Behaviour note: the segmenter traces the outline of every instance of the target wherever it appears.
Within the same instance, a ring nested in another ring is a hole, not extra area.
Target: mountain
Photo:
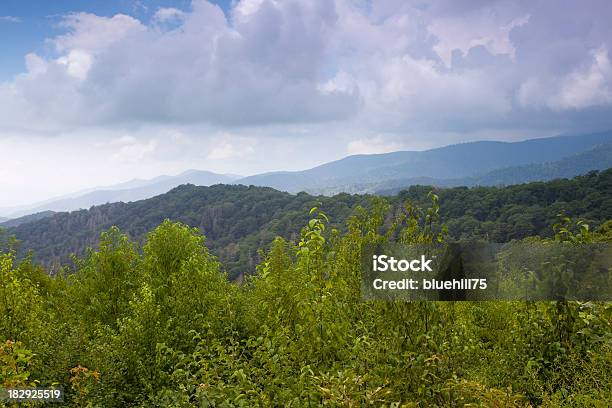
[[[606,143],[594,147],[585,151],[562,159],[557,161],[504,168],[492,171],[482,176],[470,177],[470,182],[466,185],[509,185],[528,182],[549,180],[557,178],[569,178],[595,170],[603,170],[612,167],[612,143]]]
[[[354,186],[403,179],[440,180],[475,177],[498,169],[557,161],[602,144],[612,141],[612,132],[575,136],[560,136],[548,138],[534,139],[518,142],[505,142],[483,141],[459,144],[423,151],[404,151],[382,154],[351,156],[304,171],[266,173],[240,179],[234,182],[247,185],[267,186],[284,191],[293,192],[304,191],[318,193],[327,193],[339,191],[355,191]]]
[[[545,181],[560,178],[570,178],[596,170],[605,170],[612,167],[612,143],[606,143],[577,154],[552,162],[510,167],[494,170],[485,174],[471,177],[448,179],[417,178],[394,180],[384,182],[358,185],[353,186],[353,191],[368,192],[385,195],[395,194],[411,185],[429,185],[441,187],[468,186],[503,186],[538,181]]]
[[[128,202],[146,199],[166,192],[177,186],[184,184],[190,184],[206,186],[223,183],[230,183],[240,176],[220,174],[207,171],[190,170],[175,176],[164,175],[148,180],[137,179],[114,185],[89,189],[76,194],[69,195],[30,206],[14,210],[9,216],[15,218],[30,214],[49,211],[58,212],[76,210],[102,204],[122,201]]]
[[[295,238],[308,218],[308,210],[322,202],[330,215],[339,220],[345,220],[357,204],[365,205],[369,197],[343,194],[335,197],[315,197],[305,194],[293,195],[268,188],[237,185],[214,185],[209,187],[189,185],[182,185],[164,194],[144,200],[129,203],[119,202],[92,207],[86,210],[58,213],[37,221],[22,224],[8,229],[9,233],[15,235],[22,243],[21,250],[33,250],[37,259],[51,269],[58,264],[68,262],[70,253],[83,255],[87,247],[95,245],[100,232],[116,225],[135,239],[143,239],[146,233],[154,228],[167,218],[185,223],[205,231],[209,248],[223,260],[228,271],[234,276],[255,265],[259,246],[267,244],[277,235]]]
[[[3,223],[9,220],[9,218],[1,217],[0,218],[0,223]]]
[[[22,252],[32,250],[36,261],[44,263],[48,268],[57,270],[57,265],[68,262],[71,252],[82,256],[88,247],[95,246],[100,233],[115,225],[133,238],[142,241],[149,232],[167,218],[198,228],[206,235],[206,244],[221,261],[232,279],[251,271],[259,261],[258,249],[266,247],[277,235],[297,241],[301,229],[308,221],[308,209],[317,205],[329,215],[333,226],[340,227],[357,206],[368,207],[374,197],[367,195],[340,194],[333,196],[313,196],[306,193],[292,194],[264,187],[233,185],[216,185],[208,187],[184,185],[158,196],[137,202],[107,204],[69,213],[57,213],[45,218],[7,229],[20,240]],[[595,172],[569,180],[563,179],[504,187],[489,187],[437,189],[442,220],[447,223],[452,237],[485,236],[495,243],[533,235],[549,235],[559,212],[586,219],[593,228],[612,217],[612,168],[601,173]],[[425,207],[431,187],[414,186],[386,199],[397,209],[406,199]]]
[[[353,193],[383,193],[396,192],[407,186],[421,184],[440,186],[506,185],[562,177],[571,177],[593,170],[602,170],[610,167],[612,136],[611,132],[577,136],[561,136],[510,143],[504,142],[483,141],[459,144],[425,151],[404,151],[382,154],[351,156],[304,171],[267,173],[243,178],[234,175],[192,170],[173,176],[163,175],[149,180],[137,179],[115,185],[93,188],[25,207],[0,210],[0,214],[12,218],[18,218],[30,214],[70,211],[107,203],[136,201],[162,194],[179,185],[188,184],[207,186],[220,183],[265,186],[292,193],[303,191],[313,194],[331,195],[342,192]]]

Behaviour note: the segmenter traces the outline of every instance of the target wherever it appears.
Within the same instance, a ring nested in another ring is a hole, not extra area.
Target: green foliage
[[[42,314],[42,300],[36,283],[32,281],[22,268],[14,267],[14,252],[0,253],[0,332],[5,334],[5,338],[17,340],[25,339],[35,336],[36,332],[39,328],[37,317]]]
[[[274,238],[268,248],[260,250],[261,261],[240,285],[231,282],[216,257],[210,253],[200,229],[165,219],[147,235],[143,246],[114,227],[101,234],[99,247],[74,260],[74,273],[49,278],[28,259],[18,262],[12,249],[0,256],[0,384],[60,384],[66,389],[66,406],[142,407],[363,406],[413,407],[478,406],[522,407],[533,406],[605,406],[612,398],[612,306],[606,302],[366,302],[361,300],[361,252],[364,245],[394,241],[409,243],[434,243],[447,241],[450,231],[444,226],[444,192],[425,194],[427,203],[403,202],[400,206],[391,199],[375,198],[356,206],[344,225],[334,224],[323,203],[312,202],[299,236]],[[604,241],[610,238],[608,222],[592,232],[585,223],[562,217],[549,240],[580,243]]]
[[[89,250],[85,260],[76,260],[77,268],[79,273],[72,276],[74,282],[71,288],[75,299],[80,308],[76,313],[83,315],[85,321],[92,325],[99,324],[106,325],[116,328],[120,317],[124,315],[128,308],[128,303],[132,296],[137,284],[139,277],[138,255],[135,246],[126,235],[122,234],[116,226],[101,234],[99,247],[97,251]]]
[[[32,363],[33,354],[31,350],[24,349],[22,342],[14,342],[7,339],[4,343],[0,343],[0,386],[6,387],[29,386],[36,383],[28,382],[30,374],[29,370]]]

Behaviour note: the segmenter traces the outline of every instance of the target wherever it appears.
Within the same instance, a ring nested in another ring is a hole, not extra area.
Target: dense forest
[[[207,187],[183,185],[167,193],[150,199],[129,203],[116,203],[93,207],[87,210],[56,214],[9,228],[9,232],[21,241],[21,254],[33,251],[34,260],[56,273],[61,265],[71,264],[70,255],[84,256],[88,247],[96,246],[100,233],[115,225],[139,244],[144,243],[146,235],[166,218],[198,228],[207,238],[207,245],[213,254],[218,257],[231,279],[238,279],[245,273],[252,273],[260,262],[259,249],[268,249],[276,236],[295,242],[302,226],[307,222],[309,209],[318,204],[325,209],[334,227],[345,233],[347,220],[357,206],[366,206],[374,197],[366,195],[339,194],[332,197],[314,196],[304,193],[294,195],[269,188],[237,185],[218,185]],[[442,222],[448,225],[450,238],[481,237],[494,242],[505,242],[530,236],[551,237],[551,226],[560,212],[583,219],[595,228],[612,216],[612,169],[601,172],[594,172],[571,179],[562,179],[503,187],[460,187],[435,189],[440,198],[440,215]],[[409,200],[423,207],[429,206],[428,194],[432,187],[414,186],[386,198],[392,207],[384,221],[388,227],[401,208],[404,201]]]
[[[342,232],[331,227],[324,209],[315,207],[306,213],[308,220],[293,243],[278,236],[243,285],[231,283],[216,257],[210,253],[200,229],[167,220],[148,233],[143,247],[114,226],[101,234],[98,248],[79,258],[73,271],[52,277],[28,258],[18,261],[14,240],[5,236],[5,250],[0,256],[0,385],[63,386],[66,406],[103,407],[368,406],[488,406],[511,407],[606,406],[612,398],[612,304],[588,302],[363,302],[360,293],[360,251],[365,245],[393,240],[404,243],[440,242],[449,239],[441,219],[442,197],[430,194],[430,206],[422,209],[407,201],[398,214],[389,200],[379,199],[353,209]],[[551,228],[553,237],[531,240],[583,242],[611,241],[610,221],[594,230],[583,222],[562,217]],[[461,200],[461,189],[446,198]],[[575,184],[601,177],[592,175]]]

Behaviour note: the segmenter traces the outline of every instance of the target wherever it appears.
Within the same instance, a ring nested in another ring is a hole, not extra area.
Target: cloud
[[[81,12],[82,13],[72,13],[65,16],[61,22],[60,26],[64,27],[68,32],[49,40],[54,45],[58,52],[69,52],[73,50],[79,50],[94,53],[101,53],[107,51],[110,47],[119,42],[125,40],[131,36],[146,31],[146,27],[135,18],[122,14],[118,14],[110,18],[98,16],[93,14]]]
[[[208,159],[213,160],[224,160],[229,159],[242,158],[253,154],[255,150],[253,144],[253,140],[241,137],[237,137],[229,134],[225,134],[213,139],[211,148],[207,156]]]
[[[516,17],[503,13],[497,13],[486,6],[466,15],[459,15],[445,16],[433,19],[428,28],[428,32],[437,39],[433,49],[449,68],[452,63],[452,55],[455,50],[459,51],[465,56],[473,47],[482,46],[493,55],[508,55],[514,60],[516,48],[510,39],[510,32],[517,27],[521,27],[529,22],[529,14]]]
[[[4,22],[17,23],[21,23],[22,21],[22,19],[18,17],[12,16],[0,16],[0,22]]]
[[[153,20],[160,22],[169,22],[181,20],[185,17],[185,13],[178,9],[170,7],[171,8],[159,8],[153,16]]]
[[[554,109],[583,109],[593,106],[609,104],[612,102],[612,67],[608,55],[608,51],[603,47],[593,52],[593,62],[585,71],[576,71],[567,76],[562,85],[557,99],[552,101],[551,106]]]
[[[86,78],[88,72],[92,65],[92,56],[86,52],[79,50],[72,50],[65,56],[61,57],[56,60],[56,63],[61,64],[66,66],[66,70],[69,75],[78,79],[83,80]]]
[[[144,142],[139,142],[131,136],[125,136],[120,138],[111,140],[110,145],[118,145],[118,150],[111,155],[111,160],[116,162],[131,163],[137,163],[143,160],[148,155],[149,155],[155,151],[157,147],[157,143],[155,140],[151,140]]]
[[[67,32],[49,40],[59,54],[57,58],[33,57],[43,61],[47,70],[38,69],[21,74],[0,99],[20,99],[22,115],[36,116],[39,126],[75,127],[85,125],[101,125],[132,122],[151,123],[159,122],[206,123],[236,126],[273,123],[314,122],[332,120],[350,116],[358,106],[357,95],[342,91],[330,93],[320,90],[320,70],[323,64],[328,32],[332,28],[335,18],[334,8],[323,1],[301,3],[265,2],[253,13],[230,23],[221,9],[205,1],[194,1],[190,13],[184,13],[179,29],[165,30],[147,26],[130,16],[119,14],[112,17],[102,17],[87,13],[68,14],[60,24]],[[161,9],[155,16],[159,21],[179,14],[177,10]],[[51,107],[64,105],[62,114],[58,115],[55,109],[44,110],[43,103]],[[27,126],[32,120],[22,119],[17,125]],[[74,104],[63,104],[68,94]]]
[[[76,12],[63,17],[59,25],[65,32],[48,40],[55,51],[47,55],[30,53],[25,57],[27,70],[0,86],[0,125],[4,129],[24,129],[36,131],[72,131],[85,127],[205,125],[220,129],[259,128],[344,124],[346,129],[368,129],[368,133],[423,134],[430,132],[470,132],[530,127],[541,129],[557,127],[561,118],[569,129],[583,129],[587,115],[589,126],[612,127],[612,108],[609,52],[612,46],[611,5],[601,0],[588,8],[575,5],[559,8],[555,2],[472,1],[459,6],[454,0],[425,4],[419,1],[286,0],[243,0],[234,4],[227,13],[205,0],[194,0],[189,9],[159,8],[148,24],[124,13],[108,17]]]
[[[373,154],[386,153],[399,150],[403,147],[401,144],[395,141],[386,140],[381,134],[374,137],[350,141],[347,147],[347,152],[349,155],[364,154]]]
[[[608,56],[608,52],[604,47],[591,51],[592,60],[580,67],[564,75],[555,77],[530,77],[519,87],[518,96],[520,104],[525,107],[548,108],[555,111],[580,110],[597,106],[608,105],[612,103],[612,66]]]

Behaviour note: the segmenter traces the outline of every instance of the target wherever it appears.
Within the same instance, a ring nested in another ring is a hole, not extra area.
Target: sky
[[[606,0],[585,2],[553,0],[549,1],[299,0],[186,1],[85,0],[2,0],[0,8],[0,207],[26,204],[86,188],[196,169],[245,175],[278,170],[300,170],[349,155],[423,149],[475,140],[514,140],[612,129],[612,3]]]

